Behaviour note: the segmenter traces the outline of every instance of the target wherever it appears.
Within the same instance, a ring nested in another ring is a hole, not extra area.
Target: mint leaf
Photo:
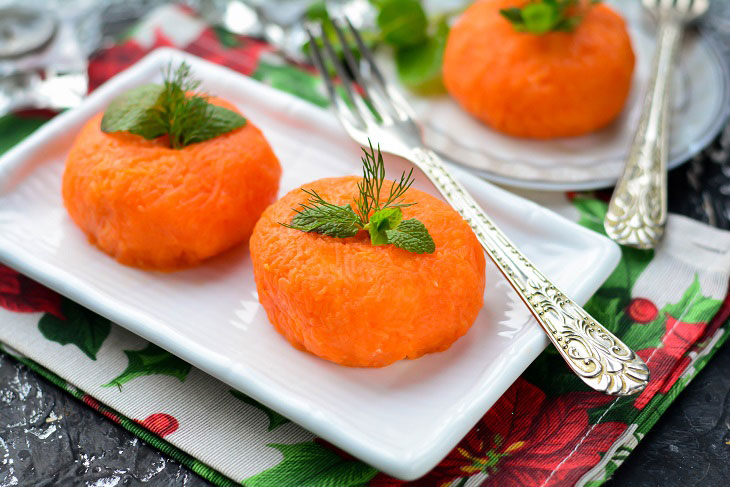
[[[375,212],[371,217],[367,226],[371,239],[371,243],[374,245],[384,245],[389,243],[386,231],[396,228],[402,220],[402,211],[400,207],[389,207]]]
[[[247,122],[246,118],[235,112],[220,106],[214,105],[208,103],[207,106],[206,122],[199,126],[192,129],[184,139],[184,145],[196,143],[211,139],[223,134],[244,126]]]
[[[377,24],[380,29],[383,40],[391,46],[398,47],[417,45],[426,39],[428,20],[425,12],[419,0],[383,0],[378,2],[379,12],[377,18]]]
[[[579,25],[583,18],[581,12],[590,6],[598,3],[602,0],[592,0],[587,6],[583,7],[578,0],[534,0],[521,8],[515,7],[501,9],[500,14],[512,24],[515,30],[539,35],[554,31],[571,32]]]
[[[515,7],[510,7],[512,8],[501,9],[500,14],[512,23],[515,24],[520,24],[524,25],[524,20],[522,16],[522,9]]]
[[[430,253],[435,252],[435,243],[423,223],[415,219],[403,220],[394,230],[386,230],[388,241],[398,247],[417,254]]]
[[[318,21],[322,22],[331,20],[330,18],[325,1],[323,0],[319,0],[310,4],[306,10],[304,15],[307,20],[314,21]]]
[[[522,8],[522,17],[524,21],[525,29],[531,33],[542,34],[550,31],[558,19],[557,7],[548,3],[531,3]]]
[[[189,66],[183,63],[173,72],[169,65],[164,74],[165,80],[163,85],[145,85],[131,90],[112,101],[102,117],[101,130],[107,133],[116,132],[129,132],[151,140],[167,133],[172,148],[179,149],[191,144],[208,140],[241,127],[246,124],[246,119],[236,112],[209,103],[205,97],[197,94],[192,94],[200,85],[199,81],[192,79]]]
[[[400,49],[395,53],[395,58],[399,80],[410,90],[422,94],[435,94],[444,92],[442,73],[443,58],[450,27],[443,21],[437,25],[434,35],[421,44]]]
[[[133,89],[119,96],[112,101],[104,113],[101,124],[101,130],[106,133],[119,132],[129,132],[143,137],[147,139],[154,139],[166,133],[166,127],[151,112],[157,104],[163,89],[161,85],[148,84]]]

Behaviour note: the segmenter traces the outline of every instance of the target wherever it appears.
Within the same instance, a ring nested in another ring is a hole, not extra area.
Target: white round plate
[[[478,171],[484,178],[507,185],[544,190],[581,190],[613,186],[621,173],[640,113],[642,97],[647,85],[655,43],[655,29],[637,0],[612,0],[607,2],[624,16],[628,26],[636,56],[633,85],[623,113],[613,124],[603,130],[584,136],[543,141],[510,137],[492,130],[469,115],[449,96],[423,97],[407,94],[424,126],[426,142],[448,159]],[[730,86],[727,62],[715,40],[701,33],[687,32],[674,78],[670,146],[670,168],[680,165],[706,146],[723,126],[730,101]]]

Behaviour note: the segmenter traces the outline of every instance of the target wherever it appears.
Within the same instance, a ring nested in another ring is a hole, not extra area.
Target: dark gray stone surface
[[[670,407],[659,421],[605,486],[610,487],[634,486],[638,487],[703,486],[730,486],[730,347],[725,345],[693,381]]]
[[[118,425],[39,376],[5,354],[0,353],[0,487],[87,486],[91,487],[152,486],[200,487],[209,485],[206,481],[155,450]]]

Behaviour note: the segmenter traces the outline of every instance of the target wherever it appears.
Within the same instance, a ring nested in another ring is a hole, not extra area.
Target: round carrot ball
[[[452,343],[468,331],[482,306],[485,283],[485,261],[482,248],[467,223],[447,204],[421,191],[409,189],[403,201],[417,204],[403,209],[404,219],[415,218],[424,223],[435,242],[436,250],[433,254],[415,254],[391,245],[373,246],[365,230],[353,237],[341,239],[287,228],[279,224],[291,222],[295,209],[309,197],[299,189],[289,193],[266,210],[257,224],[250,242],[250,248],[259,298],[272,324],[295,347],[342,365],[364,367],[381,367],[406,358],[414,359],[428,353],[446,350]],[[315,191],[328,201],[338,205],[353,204],[359,177],[321,179],[302,187]],[[383,188],[390,189],[390,181]]]
[[[480,0],[467,9],[452,28],[448,39],[443,62],[443,75],[446,88],[465,110],[500,132],[515,136],[545,139],[586,134],[606,126],[620,114],[629,93],[635,59],[629,35],[622,17],[605,4],[589,5],[584,0],[577,13],[583,19],[573,32],[551,32],[540,35],[516,31],[510,22],[499,13],[500,9],[525,6],[527,0]]]
[[[141,268],[168,271],[193,266],[248,239],[261,213],[276,198],[281,171],[278,160],[260,130],[249,121],[242,127],[209,140],[189,145],[179,150],[170,148],[166,136],[151,140],[127,133],[103,133],[100,128],[102,114],[98,114],[85,125],[77,137],[68,156],[63,179],[63,198],[70,216],[95,245],[124,264]],[[221,99],[209,98],[209,102],[237,111],[234,106]]]

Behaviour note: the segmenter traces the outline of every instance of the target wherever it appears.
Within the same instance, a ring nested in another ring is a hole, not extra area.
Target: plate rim
[[[385,472],[405,480],[413,480],[425,474],[440,461],[504,392],[500,393],[486,408],[471,408],[471,418],[461,421],[461,425],[468,424],[467,428],[454,428],[440,436],[437,444],[413,448],[408,452],[395,452],[374,448],[369,442],[359,442],[350,434],[343,434],[327,421],[309,414],[305,407],[280,399],[261,382],[240,367],[235,368],[226,357],[210,357],[206,349],[204,354],[193,341],[182,336],[157,333],[154,327],[147,327],[146,332],[132,331],[127,323],[134,320],[134,313],[114,305],[113,301],[84,283],[82,278],[70,277],[65,273],[43,268],[43,262],[33,257],[14,255],[4,245],[0,245],[0,260],[75,301],[86,306],[136,334],[180,356],[202,371],[240,390],[276,410],[286,411],[284,415],[321,437],[351,452],[359,458]],[[224,70],[248,82],[261,84],[234,71],[176,49],[162,48],[153,51],[127,70],[114,77],[89,96],[81,106],[85,107],[90,99],[106,98],[134,77],[137,71],[151,72],[166,64],[170,58],[190,60],[193,64],[205,64],[216,70]],[[594,242],[604,253],[601,272],[595,270],[594,275],[601,274],[601,283],[608,277],[620,260],[620,249],[614,242],[571,221],[536,203],[497,187],[479,178],[471,178],[470,183],[521,201],[535,210],[548,213]],[[0,177],[2,177],[4,162],[39,150],[43,141],[52,135],[69,120],[74,120],[78,110],[74,109],[57,116],[0,158]],[[547,339],[537,326],[534,334],[524,339],[531,352],[523,355],[524,365],[509,382],[506,390],[547,345]],[[294,103],[309,110],[326,111],[286,93],[267,86],[273,94],[289,98]],[[581,293],[572,293],[577,301],[585,301],[593,292],[583,283]],[[455,172],[470,173],[462,168],[455,168]],[[480,402],[490,402],[482,393]],[[19,167],[11,167],[11,172]],[[185,353],[180,353],[181,345]]]

